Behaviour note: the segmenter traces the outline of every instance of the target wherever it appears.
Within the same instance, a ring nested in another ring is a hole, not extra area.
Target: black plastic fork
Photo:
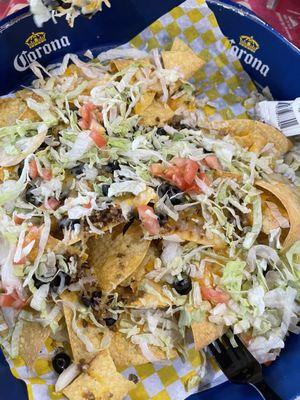
[[[249,384],[255,388],[265,400],[282,400],[266,383],[262,375],[262,368],[258,361],[256,360],[237,336],[234,336],[235,342],[237,343],[237,347],[233,347],[230,340],[226,334],[221,337],[222,338],[209,345],[209,349],[215,358],[220,368],[228,379],[233,383],[244,384]]]

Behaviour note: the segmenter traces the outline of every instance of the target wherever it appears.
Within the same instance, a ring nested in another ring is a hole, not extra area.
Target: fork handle
[[[254,383],[250,383],[250,385],[254,387],[261,395],[265,400],[282,400],[282,398],[277,395],[268,385],[264,380],[260,380],[260,381]]]

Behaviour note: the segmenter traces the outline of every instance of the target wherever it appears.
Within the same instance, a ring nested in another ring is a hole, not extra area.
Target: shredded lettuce
[[[251,231],[246,234],[243,244],[244,249],[250,249],[251,247],[254,243],[262,228],[262,217],[261,200],[260,196],[256,196],[253,201],[252,203],[253,211],[253,222]]]
[[[238,260],[236,261],[230,261],[225,265],[220,283],[228,292],[232,292],[235,293],[240,291],[242,286],[243,276],[243,272],[246,265],[247,264],[243,261]]]
[[[108,196],[111,197],[126,193],[134,193],[132,194],[137,195],[139,194],[146,190],[146,184],[142,182],[132,181],[124,181],[120,182],[112,183],[109,188],[108,192]]]

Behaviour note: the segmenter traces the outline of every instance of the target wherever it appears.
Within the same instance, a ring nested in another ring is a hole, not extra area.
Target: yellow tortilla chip
[[[109,350],[112,357],[117,368],[122,368],[134,365],[140,365],[145,364],[150,362],[142,353],[139,346],[135,345],[122,334],[119,332],[112,332],[111,341],[109,346]],[[154,356],[159,360],[164,360],[168,359],[167,355],[159,348],[155,346],[150,345],[149,349]],[[170,356],[169,354],[169,359],[176,358],[177,354],[175,350],[172,350]]]
[[[92,344],[94,348],[94,352],[89,352],[83,342],[79,338],[75,332],[72,327],[73,313],[72,308],[68,307],[67,303],[63,303],[63,310],[68,333],[69,339],[74,361],[75,363],[79,363],[81,359],[86,362],[90,362],[100,350],[101,348],[102,335],[99,331],[95,325],[89,323],[85,323],[81,320],[76,320],[78,327],[81,331],[88,339]],[[64,292],[61,296],[62,300],[69,303],[76,304],[78,301],[76,293],[72,292]]]
[[[28,367],[33,368],[34,363],[43,347],[47,338],[49,337],[50,333],[50,327],[43,327],[39,322],[35,322],[23,321],[23,327],[22,332],[20,336],[19,347],[19,355],[25,362]]]
[[[148,58],[142,58],[140,59],[135,59],[137,60],[129,59],[118,59],[111,61],[110,65],[113,71],[118,72],[128,67],[132,64],[139,65],[143,67],[151,66],[152,65],[150,59]]]
[[[192,51],[190,47],[182,40],[180,38],[176,37],[172,44],[171,51]]]
[[[118,286],[140,266],[149,248],[151,241],[144,239],[143,231],[138,223],[133,223],[124,234],[121,232],[114,232],[98,237],[91,238],[88,242],[89,256],[89,265],[94,269],[94,273],[100,288],[106,292],[110,292]]]
[[[63,75],[67,77],[77,74],[75,75],[79,76],[83,76],[82,70],[77,66],[74,64],[70,64],[66,69],[64,74]]]
[[[215,340],[222,336],[223,332],[223,327],[212,323],[206,320],[201,322],[192,324],[192,330],[194,339],[195,347],[196,350],[200,350],[202,349],[211,343]]]
[[[63,390],[63,393],[71,400],[84,400],[82,399],[91,400],[89,399],[98,400],[123,400],[127,393],[135,387],[134,383],[126,379],[119,373],[118,373],[111,357],[108,351],[104,350],[99,353],[90,364],[89,368],[71,383],[68,387]]]
[[[143,93],[140,99],[135,106],[134,109],[135,114],[138,114],[143,115],[144,111],[150,106],[154,99],[156,93],[153,91],[149,91],[144,93]]]
[[[46,250],[51,251],[53,251],[58,254],[62,254],[66,252],[70,255],[76,255],[81,257],[81,259],[85,259],[86,261],[87,256],[86,254],[82,254],[79,250],[74,247],[64,243],[60,240],[53,237],[54,236],[49,236],[46,246]],[[35,258],[37,257],[38,251],[39,240],[37,240],[35,234],[33,233],[34,234],[29,233],[26,238],[29,243],[32,240],[36,240],[36,241],[31,251],[28,256],[28,260],[32,262],[34,262]]]
[[[174,115],[174,112],[168,105],[155,100],[154,100],[149,107],[148,107],[140,114],[142,118],[140,122],[140,124],[147,126],[158,126],[163,124],[170,120]]]
[[[19,117],[24,111],[26,107],[26,103],[21,99],[19,99],[15,97],[11,98],[1,98],[0,101],[0,127],[8,126],[11,125],[15,124],[16,121]]]
[[[142,281],[146,274],[154,269],[155,260],[159,255],[158,250],[155,244],[152,242],[147,252],[147,253],[139,267],[125,280],[121,283],[121,286],[125,287],[130,286],[133,292],[137,291],[141,281]]]
[[[180,213],[178,221],[168,220],[167,224],[161,230],[160,234],[164,237],[171,235],[176,235],[180,239],[184,241],[188,241],[193,242],[200,244],[211,246],[217,249],[224,248],[225,244],[218,236],[210,232],[205,231],[203,227],[204,221],[202,216],[190,210],[188,210]]]
[[[0,182],[3,182],[6,174],[13,174],[15,170],[15,166],[7,167],[1,167],[0,165]]]
[[[180,39],[176,38],[170,51],[162,51],[162,57],[165,69],[176,69],[182,73],[184,81],[190,79],[196,72],[199,69],[206,63],[192,51],[193,50],[182,41]]]
[[[274,144],[275,149],[279,155],[284,154],[292,148],[292,144],[289,139],[282,134],[279,130],[267,124],[257,121],[242,119],[234,119],[236,120],[218,121],[214,121],[209,124],[209,128],[222,132],[220,133],[228,134],[234,137],[240,145],[254,152],[260,152],[266,144],[270,143]]]
[[[154,202],[158,201],[158,196],[154,189],[149,187],[146,187],[148,188],[137,195],[138,196],[126,195],[121,196],[118,198],[116,198],[115,203],[121,206],[126,205],[127,207],[136,208],[141,205],[147,205],[149,202],[154,201]],[[124,216],[123,218],[123,222],[125,222]]]
[[[271,183],[260,180],[256,182],[256,186],[265,190],[269,192],[275,196],[279,200],[286,211],[289,219],[290,227],[288,234],[284,240],[282,250],[285,251],[296,241],[299,240],[300,234],[300,219],[299,215],[300,205],[300,198],[299,193],[295,187],[290,184],[279,181],[272,181]]]
[[[272,198],[270,199],[268,198],[265,200],[262,199],[262,207],[263,223],[262,230],[265,234],[269,234],[271,230],[275,229],[279,227],[285,228],[289,228],[289,226],[282,226],[276,217],[277,214],[281,215],[281,217],[286,219],[288,224],[288,216],[286,211],[283,207],[282,204],[279,205],[272,201],[274,196],[269,196]],[[275,216],[274,214],[275,211]]]
[[[172,98],[169,99],[168,104],[173,111],[175,112],[180,109],[181,110],[195,111],[195,100],[191,101],[190,97],[188,95],[184,95],[174,99]]]
[[[134,383],[124,378],[121,374],[117,372],[116,367],[111,356],[107,350],[102,350],[97,356],[91,363],[88,369],[88,374],[95,379],[99,381],[103,380],[108,387],[111,394],[111,398],[117,400],[122,400],[130,390],[134,389],[135,385]]]
[[[110,392],[108,388],[103,381],[99,382],[95,379],[86,373],[83,373],[78,377],[68,386],[63,390],[63,394],[70,400],[86,400],[90,399],[97,400],[107,400],[111,399]]]
[[[172,304],[171,300],[164,294],[162,288],[159,284],[148,279],[144,279],[140,287],[140,291],[143,294],[137,294],[137,298],[133,299],[127,303],[126,302],[126,307],[130,308],[141,309],[150,309],[163,308],[171,306]]]

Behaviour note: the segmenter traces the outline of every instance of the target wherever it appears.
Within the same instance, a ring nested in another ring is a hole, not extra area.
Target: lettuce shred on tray
[[[96,363],[100,353],[109,364],[108,353],[98,352],[107,349],[117,368],[186,355],[188,333],[191,328],[197,348],[202,348],[231,326],[261,363],[275,360],[284,346],[284,341],[289,332],[299,333],[300,224],[299,145],[291,142],[274,128],[258,121],[246,120],[208,121],[205,111],[206,100],[195,96],[195,87],[188,81],[204,63],[189,47],[176,39],[170,51],[145,53],[137,50],[111,50],[85,62],[74,55],[67,55],[61,63],[46,70],[37,64],[32,67],[38,77],[31,86],[0,102],[0,239],[1,285],[0,302],[5,322],[1,326],[1,341],[11,357],[21,356],[30,368],[48,336],[70,343],[72,364],[60,376],[56,388],[69,396],[75,385],[83,379],[78,364]]]

